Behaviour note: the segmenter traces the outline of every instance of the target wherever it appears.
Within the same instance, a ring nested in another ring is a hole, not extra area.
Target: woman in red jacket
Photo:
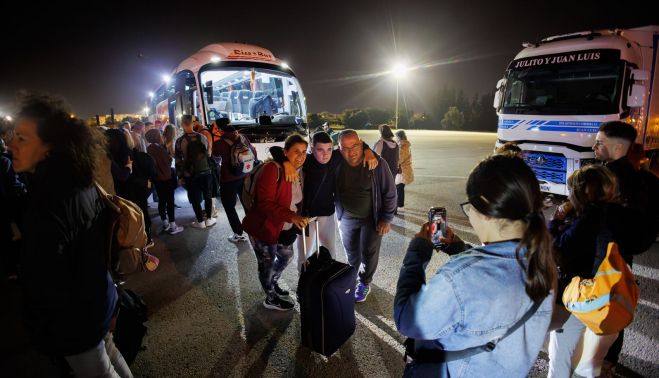
[[[293,226],[301,229],[307,225],[308,219],[297,215],[298,206],[302,201],[302,189],[299,179],[292,183],[285,181],[282,167],[276,162],[269,160],[265,164],[256,183],[255,198],[254,204],[243,220],[243,228],[247,233],[257,258],[259,279],[266,294],[266,298],[263,303],[265,308],[283,311],[291,310],[294,306],[293,300],[289,296],[287,291],[279,287],[277,282],[293,255],[293,244],[295,237],[291,238]],[[297,170],[301,168],[306,158],[307,142],[302,136],[295,134],[288,137],[285,142],[284,154]]]

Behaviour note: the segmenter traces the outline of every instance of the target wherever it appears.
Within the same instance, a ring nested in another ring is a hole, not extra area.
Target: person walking
[[[216,221],[212,216],[212,180],[208,156],[208,152],[209,148],[207,139],[202,135],[193,131],[193,125],[192,116],[183,114],[182,123],[185,134],[177,139],[175,149],[177,173],[179,177],[183,182],[188,192],[188,198],[193,208],[197,220],[192,222],[191,226],[195,228],[202,229],[215,225]],[[202,212],[201,203],[203,198],[206,213]]]
[[[23,99],[16,123],[16,133],[9,145],[14,169],[18,172],[28,172],[32,174],[28,189],[28,203],[22,232],[25,240],[20,275],[24,301],[23,320],[37,350],[62,362],[63,370],[70,367],[76,377],[133,377],[126,363],[114,345],[109,326],[117,308],[117,291],[108,269],[105,252],[109,241],[109,214],[94,184],[94,172],[98,154],[104,154],[103,137],[81,120],[71,117],[61,103],[49,97],[32,95]]]
[[[412,159],[411,144],[408,140],[404,130],[398,130],[395,132],[399,148],[399,165],[396,172],[395,181],[397,192],[397,212],[401,212],[404,211],[405,194],[405,186],[411,184],[414,180],[414,173],[412,163]]]
[[[355,130],[347,129],[341,132],[339,136],[339,145],[344,161],[335,171],[336,179],[336,192],[335,202],[340,234],[349,264],[359,271],[355,294],[355,302],[364,302],[370,291],[370,284],[377,268],[382,237],[389,232],[396,208],[396,191],[393,177],[387,164],[380,164],[372,171],[363,166],[364,152],[362,142]]]
[[[152,157],[155,163],[157,174],[154,183],[156,192],[158,193],[158,210],[163,226],[163,231],[173,235],[183,231],[183,227],[175,223],[174,191],[176,188],[176,182],[172,176],[171,164],[173,159],[167,152],[163,144],[162,134],[159,129],[154,128],[146,132],[145,137],[148,143],[147,150],[148,154]]]
[[[241,194],[243,189],[244,180],[246,175],[235,175],[232,171],[232,146],[240,143],[248,147],[254,155],[255,159],[257,157],[255,148],[251,144],[248,138],[238,132],[233,126],[229,124],[229,119],[222,118],[217,122],[222,133],[222,138],[215,142],[217,154],[221,159],[222,163],[220,170],[220,198],[232,230],[232,235],[228,237],[229,241],[234,243],[247,241],[247,237],[243,232],[243,227],[236,210],[237,197],[242,202]]]
[[[399,166],[399,158],[400,149],[394,138],[394,135],[389,125],[381,124],[378,128],[380,135],[380,139],[375,143],[374,148],[375,152],[381,156],[388,164],[390,172],[394,175],[398,172]]]

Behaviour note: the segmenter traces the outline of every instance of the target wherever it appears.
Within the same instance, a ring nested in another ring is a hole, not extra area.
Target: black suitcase
[[[301,316],[301,344],[325,356],[330,356],[351,337],[355,329],[355,301],[354,297],[355,281],[355,269],[349,265],[333,260],[328,250],[324,247],[320,247],[318,251],[307,260],[302,269],[298,284],[297,293]],[[321,245],[318,241],[318,224],[316,220],[316,246]],[[306,256],[306,245],[302,242],[304,251]]]

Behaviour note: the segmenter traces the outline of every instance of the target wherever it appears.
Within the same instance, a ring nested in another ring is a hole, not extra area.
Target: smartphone
[[[440,242],[440,238],[446,236],[447,217],[447,213],[446,208],[442,207],[431,207],[428,212],[428,220],[430,225],[431,231],[431,241],[435,248],[439,248],[444,244]]]

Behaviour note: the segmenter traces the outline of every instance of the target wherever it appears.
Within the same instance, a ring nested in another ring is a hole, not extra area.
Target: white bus
[[[273,145],[282,145],[286,137],[293,132],[308,136],[306,101],[300,85],[291,68],[284,62],[274,56],[269,50],[256,46],[238,43],[220,43],[206,46],[180,63],[171,75],[169,80],[155,91],[150,101],[151,120],[159,119],[164,123],[172,123],[179,126],[183,114],[193,114],[205,125],[211,125],[217,118],[229,118],[233,126],[250,139],[256,148],[260,159],[265,158],[267,148]]]

